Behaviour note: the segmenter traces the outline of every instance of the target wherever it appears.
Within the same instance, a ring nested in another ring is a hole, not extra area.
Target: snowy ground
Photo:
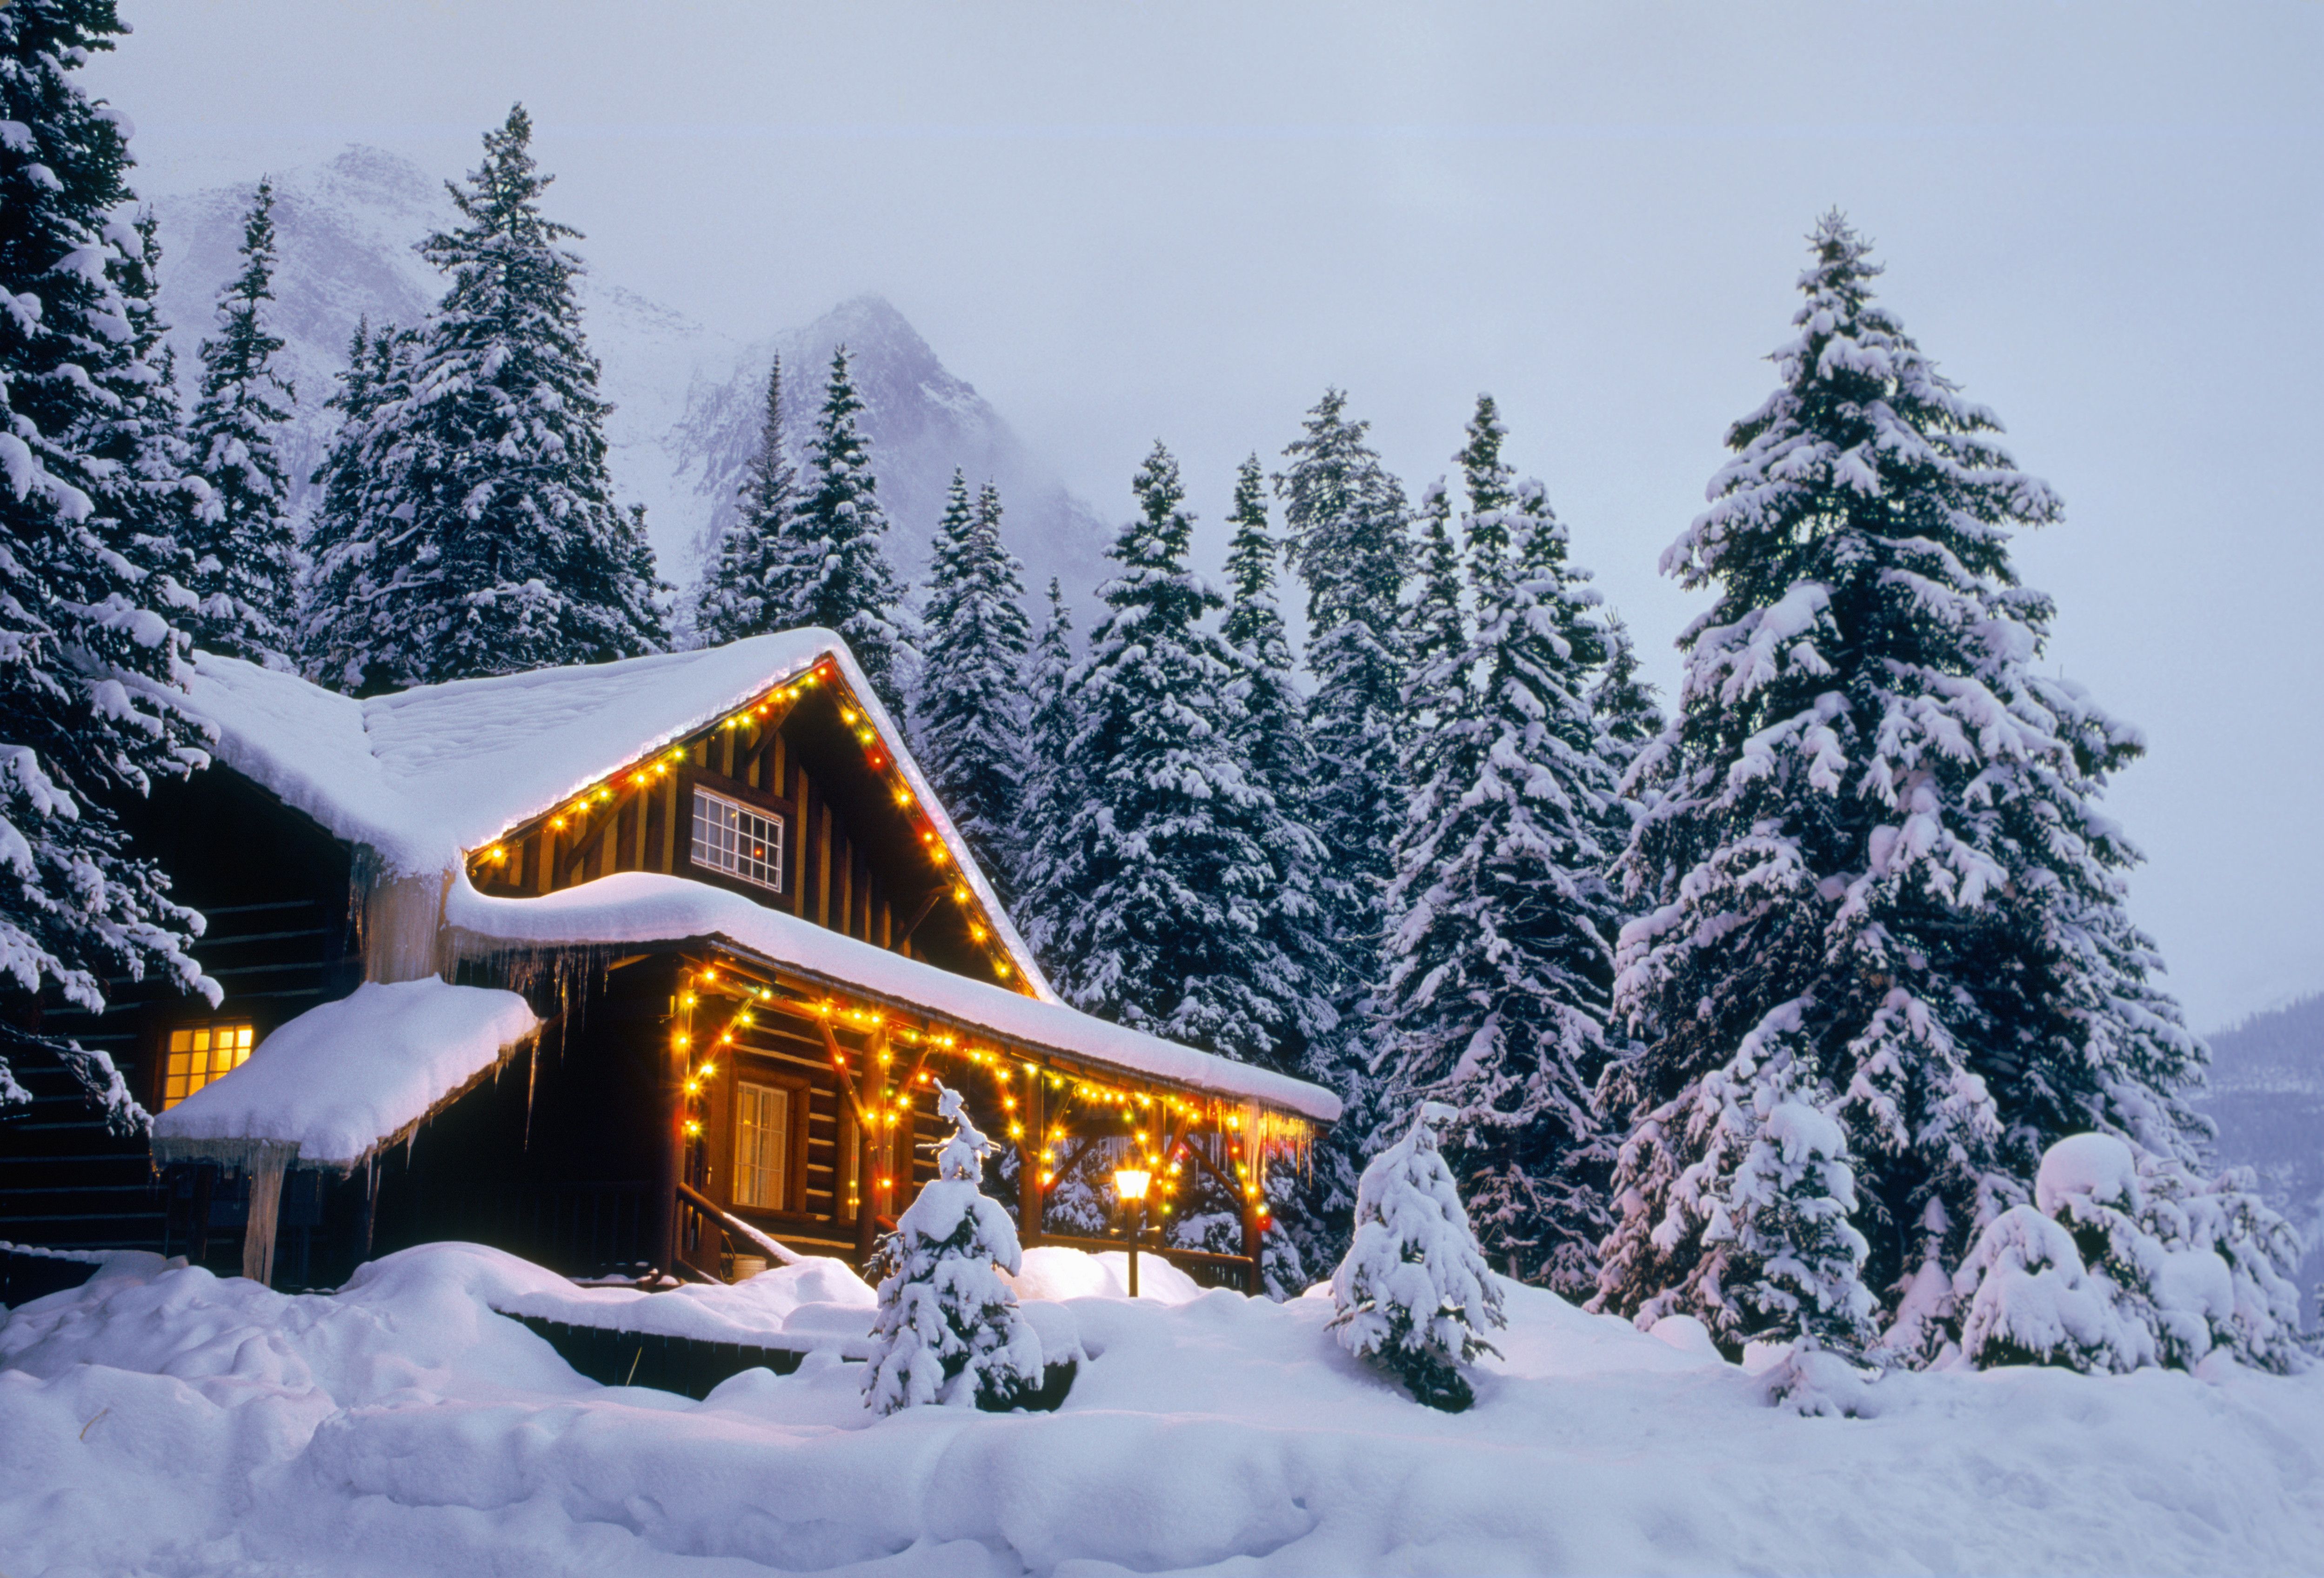
[[[2265,1573],[2317,1572],[2324,1538],[2324,1373],[2284,1380],[2240,1371],[2087,1379],[2048,1370],[1889,1378],[1872,1390],[1877,1417],[1806,1418],[1763,1406],[1760,1382],[1716,1358],[1510,1286],[1511,1326],[1468,1415],[1434,1415],[1346,1359],[1326,1331],[1323,1299],[1277,1306],[1149,1274],[1147,1301],[1112,1297],[1116,1269],[1048,1250],[1023,1280],[1047,1341],[1074,1328],[1091,1357],[1061,1413],[1002,1416],[926,1407],[875,1422],[857,1398],[862,1368],[827,1345],[789,1378],[746,1371],[703,1402],[586,1382],[496,1305],[558,1304],[560,1319],[638,1296],[580,1294],[516,1260],[466,1246],[433,1246],[383,1260],[335,1297],[290,1297],[143,1257],[120,1259],[89,1286],[19,1308],[0,1333],[0,1573],[583,1574],[846,1570],[891,1574],[1620,1572]],[[690,1301],[679,1327],[860,1331],[863,1292],[844,1271],[813,1268]]]

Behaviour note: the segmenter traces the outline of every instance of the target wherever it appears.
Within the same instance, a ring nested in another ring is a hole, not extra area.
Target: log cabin
[[[1012,1191],[1025,1241],[1092,1241],[1050,1232],[1047,1203],[1060,1179],[1137,1166],[1160,1179],[1157,1213],[1240,1213],[1238,1246],[1175,1256],[1205,1280],[1256,1287],[1268,1168],[1298,1165],[1339,1104],[1328,1090],[1081,1014],[1056,994],[841,639],[805,629],[703,651],[447,684],[358,700],[244,662],[200,655],[187,702],[214,734],[211,766],[123,811],[133,836],[210,922],[196,955],[224,992],[217,1006],[121,981],[105,1015],[52,1017],[44,1029],[107,1051],[152,1118],[149,1132],[118,1135],[59,1083],[44,1088],[30,1121],[0,1130],[0,1239],[69,1248],[157,1248],[283,1287],[327,1286],[378,1252],[435,1239],[491,1243],[576,1277],[716,1278],[804,1252],[862,1262],[931,1171],[936,1085],[956,1087],[1007,1153],[987,1189]]]

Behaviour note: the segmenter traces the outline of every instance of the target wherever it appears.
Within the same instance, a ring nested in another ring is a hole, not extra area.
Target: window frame
[[[164,1023],[158,1031],[153,1066],[152,1110],[157,1114],[167,1111],[244,1065],[265,1035],[253,1016],[234,1016]],[[248,1045],[229,1049],[240,1053],[226,1068],[211,1070],[206,1066],[199,1084],[192,1084],[190,1066],[184,1076],[172,1075],[171,1058],[181,1056],[190,1058],[198,1050],[190,1047],[180,1050],[174,1044],[179,1037],[207,1036],[211,1043],[198,1048],[206,1062],[217,1051],[217,1038],[221,1033],[245,1032],[249,1038]],[[173,1098],[169,1092],[173,1077],[186,1077],[188,1087]]]
[[[802,1090],[783,1082],[738,1074],[733,1085],[729,1194],[731,1202],[736,1208],[788,1214],[797,1212],[791,1186],[792,1155],[795,1149],[796,1113]],[[746,1090],[759,1090],[781,1098],[779,1126],[756,1125],[761,1130],[779,1133],[779,1152],[770,1171],[774,1199],[744,1199],[742,1187],[747,1173],[742,1142],[746,1126]]]
[[[706,768],[689,767],[678,777],[678,804],[672,815],[682,820],[682,828],[673,830],[673,872],[721,886],[787,909],[793,905],[798,875],[798,818],[796,806],[788,798],[759,789]],[[781,860],[776,870],[780,885],[772,887],[720,867],[695,860],[692,832],[695,796],[701,791],[733,803],[752,814],[774,821],[782,831]]]

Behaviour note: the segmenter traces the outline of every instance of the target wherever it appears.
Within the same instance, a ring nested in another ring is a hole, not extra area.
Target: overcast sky
[[[1445,470],[1479,391],[1499,399],[1518,468],[1538,475],[1667,686],[1674,638],[1697,604],[1655,576],[1656,557],[1698,510],[1727,425],[1766,395],[1814,215],[1841,206],[1890,264],[1883,295],[1923,347],[2009,426],[2019,462],[2063,492],[2067,521],[2020,544],[2021,568],[2062,607],[2050,660],[2149,733],[2152,755],[2120,780],[2109,806],[2152,856],[2132,891],[2200,1029],[2324,985],[2324,838],[2319,838],[2324,561],[2324,4],[1333,5],[614,4],[569,0],[119,0],[137,33],[88,75],[133,118],[147,189],[180,190],[327,159],[349,141],[382,144],[451,176],[475,165],[479,134],[522,99],[562,217],[599,272],[742,337],[788,327],[860,291],[880,291],[1093,503],[1124,514],[1129,475],[1157,436],[1180,455],[1196,507],[1214,529],[1240,457],[1275,457],[1326,383],[1343,384],[1390,462],[1416,487]]]

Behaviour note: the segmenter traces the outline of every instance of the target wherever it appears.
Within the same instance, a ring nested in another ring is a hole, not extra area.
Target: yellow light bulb
[[[717,1066],[714,1063],[705,1063],[700,1071],[700,1075],[706,1079],[715,1075]]]

